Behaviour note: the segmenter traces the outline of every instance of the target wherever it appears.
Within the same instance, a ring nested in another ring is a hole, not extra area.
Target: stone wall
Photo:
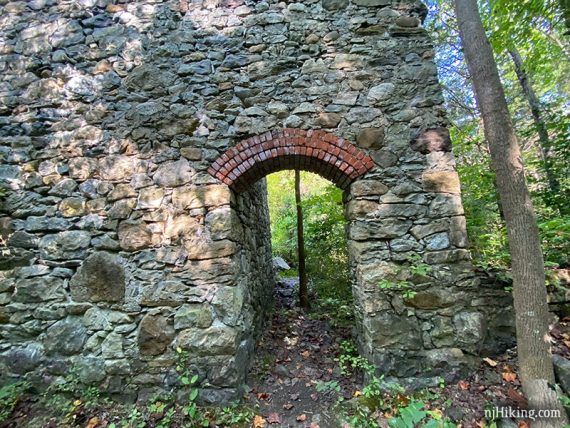
[[[207,172],[214,162],[246,138],[288,128],[323,131],[355,146],[374,162],[351,181],[346,194],[350,252],[361,349],[384,373],[399,376],[453,374],[448,364],[464,367],[489,340],[495,312],[509,304],[495,298],[500,292],[479,287],[470,265],[461,200],[429,36],[419,25],[427,9],[416,0],[308,0],[296,2],[229,0],[186,1],[32,0],[0,3],[0,184],[5,190],[1,208],[0,313],[0,381],[22,375],[40,384],[51,382],[76,367],[83,381],[110,392],[142,397],[173,385],[176,345],[190,351],[192,368],[199,375],[205,401],[221,401],[239,392],[273,282],[264,184],[234,190]],[[400,290],[378,288],[382,279],[407,280],[418,294],[412,299],[404,299]],[[429,278],[411,275],[406,267],[410,256],[419,256],[432,267]]]

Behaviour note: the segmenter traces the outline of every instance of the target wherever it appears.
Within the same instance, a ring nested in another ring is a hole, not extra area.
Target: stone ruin
[[[73,0],[0,1],[0,183],[3,189],[0,213],[0,384],[22,376],[43,386],[74,370],[84,384],[134,399],[171,388],[177,379],[174,368],[176,346],[189,351],[191,368],[199,377],[202,402],[217,403],[240,396],[257,339],[270,310],[274,283],[265,176],[277,170],[297,168],[317,172],[344,189],[350,263],[359,349],[384,375],[428,383],[440,375],[449,380],[477,361],[477,355],[497,349],[512,340],[511,301],[504,291],[479,282],[470,261],[463,208],[430,38],[421,25],[428,10],[417,0],[263,0]],[[383,279],[409,282],[416,295],[406,299],[401,290],[378,287]],[[419,257],[432,268],[428,276],[410,274],[409,257]]]

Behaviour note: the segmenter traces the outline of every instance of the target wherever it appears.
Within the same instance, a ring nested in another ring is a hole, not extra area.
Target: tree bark
[[[297,239],[298,259],[299,281],[299,302],[301,307],[305,309],[309,309],[308,287],[306,269],[306,261],[304,241],[303,214],[301,202],[300,181],[300,174],[299,170],[295,170],[295,195],[297,218]]]
[[[567,30],[564,34],[566,35],[570,35],[570,0],[559,0],[560,2],[560,7],[565,21],[565,25]]]
[[[554,374],[551,355],[548,319],[548,311],[543,258],[535,214],[526,184],[524,166],[494,57],[480,18],[476,0],[455,0],[455,8],[466,60],[473,82],[475,94],[483,119],[485,133],[497,179],[498,191],[502,204],[508,233],[509,245],[512,262],[513,289],[516,323],[518,356],[521,382],[530,407],[537,409],[559,409],[562,418],[537,420],[533,427],[561,427],[567,419],[554,391],[548,385],[554,383]]]
[[[551,168],[552,148],[546,125],[542,116],[542,111],[539,99],[533,89],[526,71],[521,57],[517,49],[513,47],[509,49],[509,53],[513,61],[515,67],[515,71],[525,97],[530,107],[533,119],[539,138],[539,150],[543,163],[544,170],[549,188],[552,193],[559,192],[559,183]]]

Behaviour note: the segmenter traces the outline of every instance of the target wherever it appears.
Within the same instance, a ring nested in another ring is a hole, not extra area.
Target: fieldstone
[[[355,197],[380,196],[384,194],[388,191],[388,187],[379,181],[373,180],[359,180],[352,183],[351,188],[351,195]]]
[[[114,255],[104,252],[96,252],[87,257],[77,271],[70,281],[70,289],[73,300],[83,302],[119,302],[123,301],[125,293],[125,273],[119,256]]]
[[[350,201],[346,206],[346,217],[349,219],[357,219],[366,217],[373,214],[380,206],[378,202],[367,200],[361,200],[359,199]]]
[[[192,209],[219,206],[229,204],[232,200],[232,194],[230,188],[225,185],[209,185],[194,188],[188,187],[181,187],[173,190],[172,198],[172,202],[177,208],[186,209]]]
[[[387,219],[380,222],[373,221],[366,222],[360,221],[353,222],[350,226],[349,233],[350,238],[359,241],[364,241],[374,239],[390,239],[405,235],[410,229],[413,223],[409,220],[391,219]]]
[[[440,232],[447,231],[449,227],[449,222],[445,219],[443,220],[434,220],[427,224],[416,225],[412,227],[410,231],[413,236],[418,239],[421,239],[427,236]]]
[[[190,240],[185,243],[185,247],[187,254],[189,260],[204,260],[225,257],[233,255],[236,251],[236,244],[232,241],[226,239],[217,241],[204,241],[198,238],[197,240]]]
[[[30,249],[37,248],[39,243],[39,238],[36,236],[24,231],[15,231],[8,239],[8,245],[11,247]]]
[[[85,207],[86,209],[85,201],[86,200],[82,198],[73,197],[67,198],[61,201],[59,209],[63,217],[75,217],[80,216],[85,214]]]
[[[243,289],[239,287],[219,287],[216,292],[212,300],[212,305],[220,319],[225,324],[231,326],[237,325],[242,315],[245,299]]]
[[[450,245],[449,237],[447,233],[443,232],[441,233],[437,233],[424,238],[424,240],[426,243],[426,249],[431,250],[442,250],[448,248]]]
[[[468,347],[472,347],[473,345],[477,345],[485,339],[486,327],[485,316],[479,312],[463,311],[465,312],[460,312],[454,315],[453,322],[456,330],[457,338],[459,344]]]
[[[198,161],[202,159],[202,149],[197,147],[184,147],[180,149],[180,152],[182,156],[189,160]]]
[[[450,233],[451,241],[454,246],[461,248],[465,248],[469,246],[469,242],[467,232],[466,224],[466,220],[464,216],[456,216],[451,218],[450,227]]]
[[[129,217],[133,210],[136,205],[137,201],[134,197],[129,199],[123,199],[116,202],[109,208],[107,212],[107,216],[111,219],[125,219]]]
[[[168,280],[158,282],[145,286],[142,291],[141,301],[141,305],[148,306],[177,306],[190,301],[201,301],[201,290],[183,282],[175,280]]]
[[[413,317],[401,316],[383,311],[375,316],[370,316],[365,318],[363,323],[364,333],[370,340],[373,346],[384,347],[390,347],[396,345],[401,349],[416,350],[420,349],[421,339],[421,333],[418,324]]]
[[[444,347],[448,347],[453,345],[455,341],[455,332],[450,318],[446,317],[434,317],[433,322],[434,326],[430,333],[431,340],[434,346],[439,348]]]
[[[25,346],[13,347],[8,350],[3,359],[10,370],[14,373],[24,375],[32,371],[37,367],[38,367],[45,357],[44,348],[40,343],[31,343]]]
[[[565,393],[570,393],[570,361],[562,356],[554,354],[553,357],[553,364],[557,382]]]
[[[57,234],[49,235],[45,235],[40,241],[39,246],[41,258],[47,260],[58,260],[81,259],[85,256],[91,240],[90,234],[88,232],[80,231],[65,231]]]
[[[47,329],[43,343],[48,354],[54,354],[71,355],[79,353],[82,349],[87,339],[87,330],[79,318],[68,318],[67,319],[58,321]]]
[[[101,351],[103,358],[107,359],[124,358],[123,345],[123,337],[119,334],[114,332],[110,332],[105,338],[101,344]]]
[[[77,369],[79,378],[83,383],[88,384],[95,384],[102,381],[106,376],[105,369],[105,365],[104,361],[99,358],[93,357],[86,357],[80,359],[76,364]]]
[[[113,189],[107,196],[108,201],[112,202],[123,199],[128,198],[136,197],[136,192],[134,188],[130,184],[124,183],[118,183]]]
[[[429,171],[422,174],[423,184],[426,191],[445,193],[460,194],[460,186],[459,177],[456,172],[446,171],[441,171],[435,172]]]
[[[357,137],[357,145],[362,148],[367,149],[379,149],[383,146],[385,133],[382,128],[363,128],[359,133]]]
[[[13,302],[31,303],[38,302],[43,302],[53,300],[63,300],[65,297],[65,291],[63,279],[51,276],[41,276],[18,280],[18,285],[12,297]]]
[[[344,9],[348,6],[349,2],[348,0],[322,0],[322,6],[325,10],[332,11],[341,10],[339,9]]]
[[[152,245],[152,232],[148,225],[141,221],[124,221],[119,224],[118,233],[119,244],[121,248],[127,251],[137,251],[148,247]]]
[[[281,271],[290,270],[291,268],[285,260],[281,257],[273,257],[273,262],[272,262],[274,270]]]
[[[203,303],[205,304],[186,304],[177,309],[174,315],[174,328],[178,330],[196,327],[197,328],[206,328],[210,327],[214,319],[212,310],[209,304]]]
[[[411,298],[406,300],[406,305],[419,309],[438,309],[450,307],[456,302],[456,295],[445,289],[429,289],[431,290],[419,291]]]
[[[387,82],[388,83],[383,83],[373,87],[369,91],[367,97],[369,102],[374,105],[379,104],[383,102],[391,99],[393,95],[396,88],[394,84]]]
[[[165,193],[163,189],[156,187],[147,187],[149,188],[144,188],[140,191],[136,208],[139,209],[155,209],[161,207],[164,197]]]
[[[228,239],[237,239],[238,236],[241,229],[241,224],[235,210],[228,207],[223,207],[209,211],[205,218],[205,223],[208,230],[209,230],[211,239],[215,240]]]
[[[83,324],[90,330],[112,330],[116,324],[126,324],[131,322],[132,320],[130,316],[122,312],[105,309],[100,308],[96,306],[92,306],[83,314]]]
[[[68,164],[70,177],[77,180],[86,180],[92,176],[97,167],[97,161],[98,160],[84,157],[79,157],[70,159]]]
[[[420,19],[410,16],[400,16],[396,19],[395,24],[401,27],[410,28],[418,27],[421,23]]]
[[[176,344],[185,350],[199,356],[216,355],[230,355],[234,354],[239,343],[239,337],[237,329],[229,327],[220,322],[216,322],[207,329],[202,329],[194,328],[182,330],[179,334],[176,340]]]
[[[99,174],[101,179],[111,181],[119,181],[121,180],[130,179],[135,172],[138,172],[141,167],[139,163],[135,157],[116,155],[110,155],[104,157],[99,160],[98,167]]]
[[[412,140],[411,145],[412,150],[417,151],[423,154],[427,154],[433,152],[451,152],[451,140],[447,128],[439,127],[426,130],[422,132]]]
[[[443,217],[463,215],[463,206],[461,202],[461,197],[457,195],[438,194],[433,200],[430,204],[429,209],[428,216],[438,218]]]
[[[174,187],[189,183],[192,179],[195,173],[194,169],[192,168],[187,160],[177,160],[179,161],[168,162],[160,165],[158,169],[153,176],[153,180],[158,186],[169,187]]]
[[[170,319],[162,315],[155,315],[147,314],[142,319],[139,326],[138,339],[139,352],[143,355],[152,356],[159,355],[165,352],[168,347],[172,342],[174,338],[174,329]]]
[[[341,115],[337,113],[326,113],[322,112],[324,113],[320,113],[318,118],[317,119],[317,124],[325,128],[336,128],[342,119]]]
[[[358,6],[373,7],[381,7],[388,6],[391,4],[391,0],[353,0],[354,4]]]
[[[470,251],[461,249],[459,250],[453,250],[431,251],[425,253],[424,258],[425,262],[429,264],[439,264],[452,263],[464,260],[470,260]]]

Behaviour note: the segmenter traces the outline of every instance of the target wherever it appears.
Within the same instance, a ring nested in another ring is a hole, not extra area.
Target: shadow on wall
[[[250,276],[273,278],[270,260],[271,251],[262,234],[268,225],[261,184],[251,191],[247,200],[237,201],[231,191],[207,173],[209,163],[232,144],[237,130],[231,125],[245,107],[231,89],[248,81],[239,70],[244,67],[242,18],[230,14],[220,23],[215,5],[189,5],[183,1],[113,4],[106,1],[48,2],[14,2],[1,6],[0,23],[2,82],[0,92],[0,134],[5,144],[1,149],[0,181],[8,193],[2,202],[1,233],[4,241],[0,291],[0,362],[3,382],[21,374],[41,384],[60,378],[75,365],[82,381],[127,396],[147,395],[173,384],[173,348],[178,344],[193,352],[192,367],[206,386],[202,399],[216,402],[237,394],[235,387],[241,384],[253,345],[252,324],[262,322],[245,310],[267,294]],[[245,223],[255,236],[242,240]],[[266,249],[258,255],[247,246]]]

